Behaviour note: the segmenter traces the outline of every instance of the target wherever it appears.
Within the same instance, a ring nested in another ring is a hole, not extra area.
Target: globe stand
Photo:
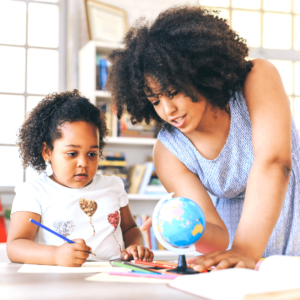
[[[169,273],[186,274],[184,275],[195,274],[199,274],[199,272],[195,271],[194,270],[187,267],[186,259],[185,255],[179,255],[178,263],[178,267],[174,269],[166,271]]]

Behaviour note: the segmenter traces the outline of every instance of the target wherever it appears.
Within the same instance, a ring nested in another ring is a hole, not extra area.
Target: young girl
[[[96,253],[96,259],[105,260],[121,257],[126,260],[134,259],[153,260],[153,253],[143,246],[142,235],[133,218],[128,203],[128,199],[121,179],[115,176],[105,176],[96,174],[99,159],[102,155],[103,148],[105,144],[104,139],[107,134],[107,129],[103,113],[75,90],[71,92],[48,95],[30,114],[20,129],[19,138],[20,152],[25,167],[30,166],[37,171],[44,171],[47,164],[51,164],[53,173],[50,177],[43,173],[38,179],[23,183],[17,186],[15,190],[16,194],[12,208],[11,222],[8,236],[7,249],[8,256],[12,262],[69,266],[81,266],[89,256],[89,252]],[[31,218],[76,242],[72,244],[65,242],[61,239],[29,222]]]
[[[238,36],[224,20],[200,7],[185,6],[172,8],[162,12],[152,24],[141,21],[129,30],[124,40],[124,48],[113,51],[109,58],[112,63],[108,85],[120,116],[125,108],[132,115],[132,123],[154,120],[165,125],[159,134],[154,149],[154,163],[159,178],[168,191],[193,200],[201,206],[205,214],[207,222],[206,230],[196,246],[199,252],[206,254],[193,261],[197,270],[201,271],[213,265],[218,269],[233,267],[254,268],[256,263],[261,257],[275,254],[288,255],[300,255],[300,146],[299,134],[291,117],[288,99],[278,72],[272,64],[263,60],[247,61],[248,50],[245,40]],[[212,202],[209,193],[216,197],[216,203]]]

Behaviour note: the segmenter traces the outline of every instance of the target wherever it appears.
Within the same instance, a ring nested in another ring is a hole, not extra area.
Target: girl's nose
[[[82,157],[78,160],[77,164],[77,168],[78,167],[86,168],[88,165],[88,160],[86,158]]]

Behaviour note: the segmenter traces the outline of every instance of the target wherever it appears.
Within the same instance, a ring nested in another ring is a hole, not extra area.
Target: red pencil
[[[168,264],[168,262],[162,262],[164,263],[158,262],[151,262],[136,260],[132,261],[137,264],[146,265],[150,266],[163,268],[168,269],[173,269],[177,267],[177,264],[173,265]]]

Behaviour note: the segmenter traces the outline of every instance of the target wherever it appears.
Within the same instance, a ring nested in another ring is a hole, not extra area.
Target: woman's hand
[[[147,219],[145,223],[143,223],[141,227],[140,226],[141,231],[145,231],[151,228],[152,226],[152,219],[151,217]]]
[[[89,256],[89,252],[93,251],[92,250],[89,246],[88,247],[83,239],[74,239],[74,243],[65,243],[60,246],[58,246],[55,252],[55,257],[56,265],[70,267],[80,267],[84,262],[85,264],[86,260]]]
[[[250,257],[240,253],[233,249],[225,251],[217,251],[204,255],[199,256],[194,258],[188,259],[187,262],[195,270],[201,272],[213,266],[215,266],[214,270],[218,270],[230,268],[243,268],[254,269],[256,264],[255,260]]]
[[[154,253],[147,248],[139,245],[131,245],[124,250],[122,251],[121,256],[124,260],[129,260],[133,259],[135,260],[152,261],[154,257]]]

